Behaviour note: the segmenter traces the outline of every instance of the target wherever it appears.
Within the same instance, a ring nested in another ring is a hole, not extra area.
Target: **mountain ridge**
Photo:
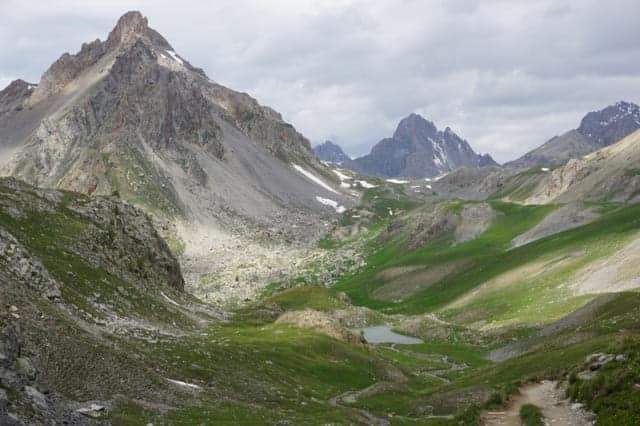
[[[619,101],[600,110],[587,113],[581,120],[578,128],[569,131],[559,136],[555,136],[540,146],[532,150],[515,160],[505,163],[504,167],[519,168],[526,168],[540,166],[558,166],[564,164],[571,159],[580,157],[617,142],[640,128],[640,106],[629,102]]]

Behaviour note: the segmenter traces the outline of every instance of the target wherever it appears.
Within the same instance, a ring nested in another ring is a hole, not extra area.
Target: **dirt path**
[[[554,381],[544,381],[532,384],[521,387],[518,395],[514,397],[504,411],[487,411],[482,413],[482,425],[489,426],[521,426],[519,412],[521,407],[526,404],[532,404],[541,408],[547,425],[560,426],[585,426],[594,424],[593,417],[590,413],[583,409],[580,404],[573,404],[565,398],[563,389],[557,387],[558,383]]]

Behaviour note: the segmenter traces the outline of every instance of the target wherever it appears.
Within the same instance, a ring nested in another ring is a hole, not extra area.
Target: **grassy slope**
[[[537,281],[533,278],[514,282],[512,286],[482,293],[462,308],[468,311],[470,307],[484,316],[494,316],[497,322],[513,323],[519,320],[532,322],[541,316],[551,321],[571,312],[587,301],[589,297],[575,298],[567,297],[558,285],[580,267],[616,249],[622,241],[640,228],[640,205],[634,205],[611,211],[595,222],[542,239],[514,249],[509,249],[510,240],[539,222],[554,207],[548,206],[522,206],[494,201],[491,205],[504,214],[483,234],[474,240],[458,245],[435,243],[411,253],[403,253],[401,240],[374,249],[368,260],[368,265],[365,269],[342,279],[335,288],[347,293],[355,303],[392,313],[412,314],[441,310],[456,300],[485,283],[502,275],[534,263],[557,262],[576,252],[582,253],[570,261],[552,276],[541,276]],[[453,273],[407,300],[397,303],[372,299],[371,294],[375,289],[385,284],[385,280],[378,275],[380,271],[396,266],[413,265],[440,265],[461,259],[471,260],[466,267]],[[550,303],[555,299],[563,303]]]
[[[452,383],[445,383],[426,374],[446,367],[446,363],[395,352],[385,347],[368,348],[337,341],[310,331],[275,324],[249,309],[228,323],[213,325],[203,331],[176,338],[161,337],[156,344],[112,336],[109,350],[115,354],[136,354],[137,363],[144,366],[148,381],[158,388],[177,392],[173,404],[160,411],[127,399],[119,401],[108,417],[116,424],[200,424],[214,421],[219,424],[273,424],[285,418],[295,424],[348,423],[363,421],[354,412],[330,406],[326,400],[345,391],[360,389],[387,379],[389,365],[394,364],[405,372],[409,381],[379,394],[361,397],[354,406],[368,409],[380,416],[391,414],[393,424],[470,424],[477,420],[478,407],[488,400],[498,402],[521,382],[541,377],[557,377],[581,370],[585,355],[595,352],[629,353],[631,362],[604,368],[600,379],[587,385],[575,381],[572,387],[573,394],[590,403],[602,416],[627,422],[640,420],[633,407],[638,407],[632,388],[639,374],[640,331],[639,294],[623,293],[601,307],[584,322],[557,335],[537,338],[534,351],[496,365],[483,358],[489,347],[462,342],[432,339],[421,345],[398,348],[422,353],[446,355],[451,362],[468,364],[468,369],[444,374]],[[604,239],[622,238],[640,226],[640,206],[634,206],[612,211],[597,222],[509,251],[504,251],[512,237],[538,223],[553,207],[529,207],[493,202],[493,206],[504,214],[491,228],[476,240],[455,246],[431,246],[412,253],[402,253],[402,242],[374,251],[366,270],[341,282],[339,289],[347,290],[357,302],[397,312],[422,312],[439,308],[491,278],[536,259],[577,246],[598,244]],[[78,303],[97,288],[107,297],[109,290],[97,287],[106,278],[109,289],[118,285],[111,276],[87,267],[79,256],[68,250],[74,236],[83,229],[82,220],[63,207],[58,211],[41,215],[36,213],[20,220],[5,216],[0,217],[0,223],[8,227],[40,257],[53,275],[65,283],[65,297]],[[384,304],[368,298],[367,287],[377,272],[391,266],[444,262],[469,257],[474,260],[470,267],[402,304]],[[334,290],[307,287],[288,290],[270,297],[266,302],[290,311],[308,307],[328,311],[344,307]],[[203,390],[196,392],[172,388],[167,378],[198,384]],[[134,362],[127,360],[126,374],[134,374]],[[458,416],[455,418],[428,418],[430,414]],[[154,309],[147,313],[141,306],[141,315],[164,314]],[[84,289],[82,281],[92,284]]]
[[[346,292],[355,303],[395,313],[418,313],[433,310],[444,305],[478,285],[478,281],[470,280],[490,262],[494,262],[508,247],[511,240],[537,223],[555,207],[551,206],[522,206],[496,201],[492,201],[492,207],[503,214],[480,237],[467,242],[455,245],[445,242],[430,244],[416,251],[407,253],[404,250],[404,241],[398,240],[390,242],[378,243],[367,260],[368,266],[363,270],[353,275],[346,277],[337,284],[336,288]],[[452,274],[437,284],[401,303],[394,303],[376,300],[370,297],[373,290],[385,284],[383,280],[375,276],[380,272],[391,267],[411,265],[441,265],[458,260],[466,260],[465,265],[472,265],[467,269]]]

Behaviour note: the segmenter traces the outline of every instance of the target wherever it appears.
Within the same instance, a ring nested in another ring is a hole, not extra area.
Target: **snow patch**
[[[327,190],[333,193],[338,194],[340,194],[319,178],[310,172],[306,170],[300,166],[292,163],[292,167],[300,173],[302,174],[310,180]]]
[[[351,177],[344,174],[339,171],[340,170],[333,169],[332,171],[338,176],[341,181],[347,180],[351,180],[352,179]]]
[[[374,188],[377,186],[363,180],[359,180],[355,182],[359,183],[363,188],[368,189]]]
[[[346,209],[344,206],[340,206],[337,201],[325,198],[318,196],[316,196],[316,200],[322,204],[325,205],[333,207],[337,213],[342,213],[346,211]]]
[[[540,169],[542,170],[540,171],[547,172],[550,170],[550,169],[546,167],[544,167]]]
[[[405,180],[393,179],[387,179],[386,181],[390,183],[399,184],[405,184],[409,182],[410,181]]]
[[[184,63],[177,55],[174,51],[170,50],[168,50],[167,53],[177,62],[181,65],[184,65]]]
[[[351,184],[345,182],[341,182],[340,185],[340,187],[345,188],[350,188],[351,186]]]
[[[436,182],[448,175],[449,174],[448,172],[437,176],[432,179],[435,183]]]
[[[198,385],[193,384],[177,380],[175,380],[167,378],[166,380],[170,382],[171,383],[181,386],[186,387],[193,389],[200,389],[202,388]]]
[[[161,295],[168,301],[173,304],[177,306],[181,306],[179,304],[172,299],[168,297],[165,293],[161,291]]]

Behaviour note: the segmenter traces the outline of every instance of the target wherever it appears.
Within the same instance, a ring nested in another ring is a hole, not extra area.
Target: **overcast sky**
[[[136,8],[148,17],[150,25],[166,37],[180,55],[204,69],[213,80],[237,90],[244,91],[277,110],[315,144],[329,138],[339,143],[351,154],[362,154],[381,138],[391,135],[400,118],[417,111],[441,128],[450,126],[479,152],[489,152],[500,162],[515,158],[553,136],[576,127],[584,114],[619,100],[640,101],[640,0],[455,0],[274,0],[160,1],[0,0],[0,83],[2,87],[17,77],[37,82],[46,68],[65,51],[77,53],[82,42],[105,38],[120,14]]]

